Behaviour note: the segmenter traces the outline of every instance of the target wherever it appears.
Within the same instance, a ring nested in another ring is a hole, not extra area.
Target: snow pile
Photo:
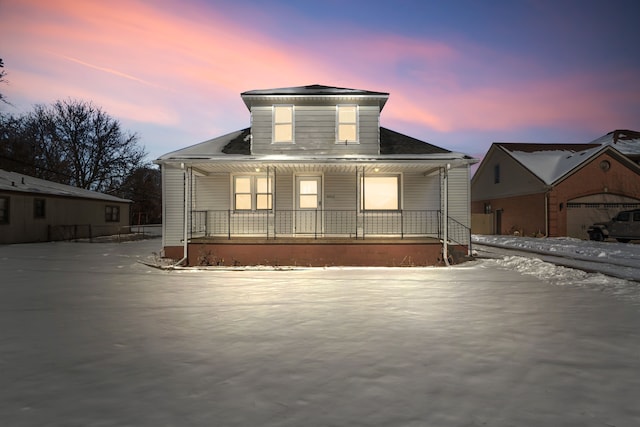
[[[513,236],[474,235],[472,239],[474,243],[521,250],[530,252],[545,253],[589,261],[602,262],[603,260],[621,266],[640,267],[640,245],[614,242],[603,242],[587,241],[574,238],[563,237],[555,238],[540,238]]]
[[[483,245],[489,245],[493,248],[501,248],[507,251],[492,253],[496,259],[484,260],[487,267],[496,266],[516,271],[522,274],[533,276],[551,285],[580,287],[600,292],[640,304],[640,245],[605,242],[584,241],[572,238],[530,238],[526,237],[473,235],[473,242],[482,252]],[[512,249],[517,249],[522,256],[513,256]]]

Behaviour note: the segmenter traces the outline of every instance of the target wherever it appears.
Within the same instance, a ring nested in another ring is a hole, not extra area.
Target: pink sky
[[[640,129],[640,86],[637,68],[567,67],[560,71],[529,52],[482,42],[464,33],[428,36],[417,31],[403,32],[380,26],[365,25],[367,21],[343,20],[329,27],[324,18],[288,7],[284,1],[269,9],[239,2],[216,7],[216,2],[124,1],[9,0],[0,4],[0,36],[5,43],[1,52],[9,84],[0,88],[14,106],[2,106],[2,111],[16,113],[28,111],[32,105],[67,98],[89,99],[139,135],[151,158],[249,125],[249,114],[238,95],[245,90],[317,84],[390,92],[390,98],[380,120],[382,125],[452,150],[481,156],[495,140],[539,142],[587,142],[617,128]],[[289,34],[283,24],[288,22],[296,23]]]

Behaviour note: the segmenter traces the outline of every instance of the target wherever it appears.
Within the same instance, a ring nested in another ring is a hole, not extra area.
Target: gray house
[[[386,265],[433,265],[455,259],[457,254],[466,254],[470,244],[470,209],[469,168],[476,160],[466,155],[441,148],[380,126],[380,114],[389,97],[389,93],[315,85],[299,87],[249,91],[240,94],[250,113],[251,126],[162,156],[155,161],[161,166],[163,181],[163,244],[165,256],[193,265]]]
[[[121,232],[129,225],[129,211],[131,201],[109,195],[49,181],[17,173],[0,170],[0,244],[33,242],[93,237]]]

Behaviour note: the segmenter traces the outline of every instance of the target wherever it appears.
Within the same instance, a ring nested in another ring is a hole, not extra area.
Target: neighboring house
[[[471,180],[472,198],[473,233],[481,234],[518,234],[532,236],[565,236],[588,239],[587,228],[595,222],[607,221],[620,210],[640,207],[640,166],[637,161],[636,153],[640,153],[640,135],[632,131],[614,131],[588,144],[557,144],[493,143]],[[486,227],[481,229],[483,219]]]
[[[161,165],[163,181],[163,237],[164,255],[189,264],[246,265],[382,265],[386,266],[433,265],[445,260],[443,254],[467,253],[470,244],[469,167],[475,160],[463,154],[450,151],[379,126],[380,113],[389,97],[389,93],[315,85],[243,92],[241,96],[250,113],[250,127],[161,156],[156,162]]]
[[[130,201],[105,194],[40,179],[17,173],[0,170],[0,244],[35,242],[93,237],[121,232],[129,225],[129,211]]]

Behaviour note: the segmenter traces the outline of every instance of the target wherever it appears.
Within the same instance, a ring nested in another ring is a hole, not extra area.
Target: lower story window
[[[105,209],[105,221],[108,222],[119,222],[120,220],[120,207],[118,206],[106,206]]]
[[[388,176],[368,176],[361,178],[361,199],[360,204],[361,210],[400,210],[400,189],[399,185],[400,181],[398,175],[390,175]]]
[[[272,181],[271,177],[261,176],[236,176],[234,179],[234,210],[268,210],[272,209],[272,201],[273,197],[272,190]]]
[[[34,218],[45,218],[46,216],[46,200],[44,199],[34,199]]]
[[[9,197],[0,197],[0,224],[8,224],[9,222],[9,201],[10,201]]]

